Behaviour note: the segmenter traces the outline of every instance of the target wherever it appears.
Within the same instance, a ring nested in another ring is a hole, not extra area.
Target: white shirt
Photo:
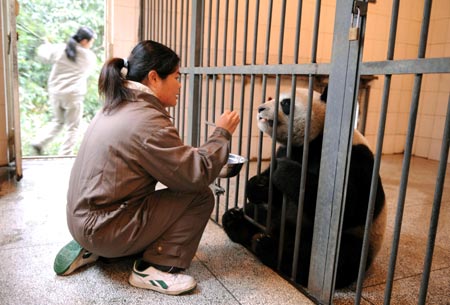
[[[68,58],[65,52],[66,44],[51,44],[47,43],[40,46],[37,51],[38,57],[44,62],[53,65],[48,81],[48,90],[50,94],[60,95],[62,94],[81,95],[85,95],[87,90],[87,79],[95,67],[96,61],[95,54],[89,49],[85,48],[78,44],[76,45],[77,53],[75,62]]]

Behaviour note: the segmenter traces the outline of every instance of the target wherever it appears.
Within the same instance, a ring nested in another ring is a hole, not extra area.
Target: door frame
[[[16,17],[19,12],[19,5],[17,0],[13,1],[2,1],[1,11],[2,17],[2,33],[3,59],[4,67],[3,71],[4,77],[4,86],[5,108],[7,143],[7,158],[8,164],[14,168],[16,178],[19,182],[23,175],[22,168],[22,155],[21,140],[20,117],[19,94],[18,72],[17,45]]]

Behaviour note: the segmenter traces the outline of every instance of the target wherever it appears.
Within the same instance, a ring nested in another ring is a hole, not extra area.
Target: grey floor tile
[[[219,304],[313,304],[310,300],[272,270],[262,265],[250,252],[229,240],[220,226],[211,221],[208,225],[195,258],[188,272],[198,280],[198,288],[190,295],[172,297],[132,287],[127,282],[132,259],[108,264],[101,262],[67,277],[55,276],[52,269],[53,259],[59,249],[70,240],[65,217],[65,200],[72,158],[48,160],[24,160],[24,178],[18,183],[1,168],[0,191],[0,270],[2,276],[0,280],[0,304],[15,304]],[[391,304],[416,304],[426,245],[438,163],[420,158],[412,158],[407,193]],[[368,273],[364,282],[362,305],[383,304],[384,291],[397,204],[402,161],[402,155],[383,156],[381,172],[388,203],[388,225],[382,249]],[[441,212],[432,267],[427,304],[450,305],[450,222],[450,178],[445,181]],[[338,305],[353,304],[354,287],[336,292],[333,303]],[[237,190],[242,196],[242,191],[231,184],[228,195],[232,202]],[[251,177],[255,169],[253,165],[250,169]],[[225,208],[221,205],[220,216]],[[450,168],[446,176],[450,177]],[[241,183],[245,177],[241,174]]]
[[[24,178],[19,182],[3,177],[0,181],[0,257],[0,272],[2,276],[0,280],[0,300],[1,305],[32,304],[62,304],[66,305],[79,304],[218,304],[312,304],[306,297],[271,270],[261,264],[246,250],[228,240],[224,232],[217,224],[210,222],[200,244],[198,253],[187,272],[196,278],[198,285],[195,291],[191,294],[175,297],[132,287],[127,282],[132,263],[132,258],[112,263],[98,262],[67,277],[55,276],[52,268],[55,255],[71,238],[66,225],[65,203],[69,174],[73,159],[55,159],[53,160],[24,160]]]

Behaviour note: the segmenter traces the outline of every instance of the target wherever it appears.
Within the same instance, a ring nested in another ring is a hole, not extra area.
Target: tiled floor
[[[57,251],[70,239],[65,220],[65,198],[69,173],[73,159],[24,160],[24,177],[19,183],[9,176],[7,169],[0,168],[0,263],[0,305],[27,304],[247,304],[313,304],[306,297],[275,273],[261,264],[245,249],[229,241],[221,228],[211,221],[208,225],[195,258],[188,272],[198,280],[198,288],[190,295],[173,297],[131,287],[127,281],[132,260],[126,260],[109,264],[99,263],[67,277],[56,277],[52,270],[53,259]],[[423,262],[438,163],[414,157],[411,167],[391,304],[417,304],[417,299]],[[367,275],[364,285],[362,304],[383,304],[384,290],[397,202],[402,156],[384,156],[381,171],[389,207],[388,225],[384,246],[373,267]],[[444,190],[427,304],[450,305],[450,182],[447,178]],[[334,304],[353,304],[353,293],[351,289],[336,292]]]
[[[391,300],[391,304],[402,305],[417,304],[425,255],[433,200],[437,175],[438,162],[414,157],[411,162],[400,239]],[[403,155],[389,155],[383,157],[380,170],[388,204],[388,215],[386,232],[383,246],[373,266],[369,271],[364,282],[363,299],[362,304],[383,304],[385,285],[390,257],[397,206]],[[447,170],[442,200],[431,273],[426,304],[431,305],[450,305],[450,165],[447,165]],[[350,296],[354,295],[348,291],[340,291],[335,296],[336,304],[352,304]]]
[[[180,296],[168,296],[130,286],[127,281],[133,260],[126,260],[109,264],[99,263],[67,277],[55,276],[52,267],[54,258],[58,250],[71,239],[66,225],[65,212],[65,199],[72,159],[55,159],[51,160],[24,160],[23,179],[17,183],[8,173],[6,169],[0,169],[0,275],[0,305],[95,304],[189,304],[195,305],[208,304],[313,304],[305,296],[271,270],[261,264],[246,250],[230,241],[219,226],[211,221],[207,226],[197,253],[188,272],[198,281],[198,287],[192,294]]]

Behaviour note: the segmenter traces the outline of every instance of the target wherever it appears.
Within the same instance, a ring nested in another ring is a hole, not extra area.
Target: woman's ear
[[[147,75],[147,77],[143,83],[144,84],[152,90],[156,90],[158,88],[159,80],[160,79],[159,76],[155,70],[151,70]]]
[[[159,78],[159,76],[155,70],[151,70],[148,74],[147,77],[149,82],[152,83],[156,82]]]

